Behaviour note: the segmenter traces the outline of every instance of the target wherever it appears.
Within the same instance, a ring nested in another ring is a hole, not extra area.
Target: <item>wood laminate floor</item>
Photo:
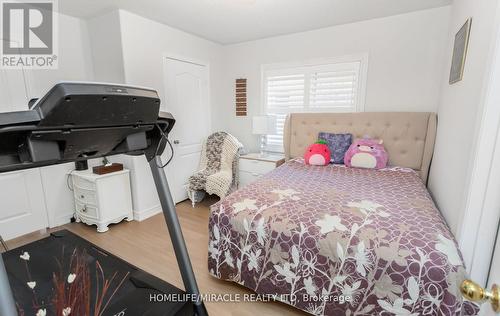
[[[105,233],[96,233],[96,227],[73,223],[45,232],[37,232],[7,241],[8,248],[12,249],[44,237],[52,231],[65,228],[77,234],[111,253],[168,282],[180,288],[184,288],[179,271],[164,219],[162,214],[158,214],[142,222],[124,222],[111,226],[109,231]],[[188,201],[177,204],[177,211],[199,287],[202,293],[238,293],[242,295],[252,292],[236,284],[216,279],[209,274],[207,268],[207,258],[209,205],[217,201],[209,197],[193,209]],[[206,306],[210,315],[308,315],[285,304],[277,302],[206,302]]]

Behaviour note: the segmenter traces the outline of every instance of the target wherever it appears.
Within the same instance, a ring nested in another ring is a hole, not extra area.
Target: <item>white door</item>
[[[490,272],[488,279],[488,289],[492,289],[494,283],[495,284],[500,287],[500,229],[497,236],[496,246],[494,252],[494,256],[491,263]],[[492,316],[496,314],[491,307],[491,306],[488,302],[482,305],[481,312],[481,316],[487,316],[485,315]]]
[[[486,285],[486,289],[491,290],[494,283],[500,286],[500,238],[499,234],[500,216],[500,196],[498,193],[500,190],[500,179],[497,174],[500,174],[500,129],[496,136],[496,140],[493,144],[491,156],[481,157],[483,163],[489,167],[485,180],[486,184],[483,188],[481,194],[482,209],[478,207],[480,213],[475,215],[479,217],[479,225],[477,229],[471,228],[470,234],[475,236],[474,250],[469,272],[472,280],[482,287]],[[481,307],[480,316],[491,316],[495,314],[489,301],[485,301]],[[500,109],[497,109],[497,115],[495,115],[500,123]],[[488,161],[483,161],[487,157],[493,157]]]
[[[161,110],[171,112],[176,120],[175,125],[169,137],[174,149],[174,157],[167,170],[167,174],[175,203],[187,199],[187,192],[185,188],[189,177],[197,170],[200,158],[202,144],[208,135],[210,131],[209,88],[208,82],[209,74],[208,66],[172,58],[166,58],[164,63],[165,93]],[[169,158],[170,153],[167,149],[163,156],[164,161]]]
[[[5,239],[11,239],[27,233],[46,228],[48,226],[43,187],[39,168],[0,174],[0,235]]]

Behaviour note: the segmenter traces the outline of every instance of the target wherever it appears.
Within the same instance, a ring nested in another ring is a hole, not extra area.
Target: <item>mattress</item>
[[[466,275],[462,257],[452,234],[433,202],[417,172],[404,168],[388,168],[380,170],[349,168],[340,165],[314,166],[305,165],[301,159],[290,161],[251,184],[233,193],[212,207],[209,222],[208,269],[217,278],[238,283],[262,295],[284,302],[309,313],[317,315],[476,315],[479,307],[463,300],[458,287]]]

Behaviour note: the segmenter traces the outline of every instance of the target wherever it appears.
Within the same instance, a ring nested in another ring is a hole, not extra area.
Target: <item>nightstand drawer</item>
[[[241,171],[245,171],[249,173],[256,173],[260,175],[266,174],[276,168],[276,164],[277,163],[258,160],[248,159],[240,159],[239,162],[239,170]]]
[[[239,175],[239,187],[243,187],[255,181],[260,177],[262,176],[261,174],[248,172],[240,170]]]
[[[98,205],[97,204],[97,197],[95,191],[94,191],[83,189],[76,187],[75,190],[75,199],[79,202],[83,204],[90,204],[94,206]]]
[[[75,186],[86,190],[95,190],[96,188],[96,187],[95,183],[86,179],[82,177],[77,176],[73,176],[73,182]]]
[[[86,217],[97,218],[98,216],[98,214],[97,207],[81,203],[77,201],[75,203],[76,211],[81,215]]]

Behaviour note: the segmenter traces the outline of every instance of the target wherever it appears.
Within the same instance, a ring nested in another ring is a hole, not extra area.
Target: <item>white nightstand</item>
[[[274,154],[270,154],[266,156],[261,157],[259,153],[251,153],[244,155],[240,156],[239,165],[239,186],[240,188],[254,181],[263,175],[269,172],[277,167],[282,164],[285,160],[283,155]]]
[[[124,219],[128,221],[133,220],[133,215],[129,174],[129,170],[123,170],[102,175],[93,174],[91,171],[75,171],[71,173],[75,203],[75,216],[76,222],[83,222],[89,225],[97,225],[97,232],[105,232],[109,229],[108,225],[112,223],[118,223]]]

